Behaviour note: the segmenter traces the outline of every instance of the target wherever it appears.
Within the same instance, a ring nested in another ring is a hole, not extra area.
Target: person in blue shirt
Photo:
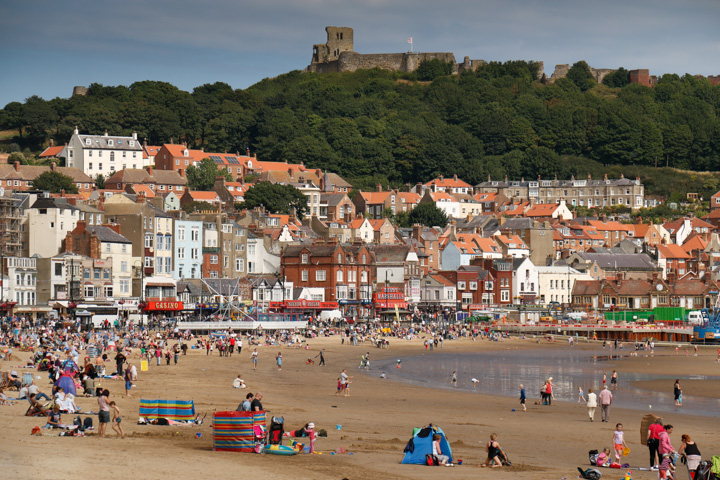
[[[520,403],[522,407],[523,411],[526,411],[526,394],[525,390],[524,385],[520,384]]]

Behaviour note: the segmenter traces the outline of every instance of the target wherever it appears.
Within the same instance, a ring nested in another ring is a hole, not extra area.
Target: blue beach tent
[[[443,454],[448,455],[450,464],[453,462],[452,452],[449,444],[442,429],[431,424],[421,429],[415,429],[413,436],[407,444],[404,450],[405,454],[401,464],[426,464],[426,454],[432,454],[432,447],[433,435],[437,434],[441,436],[440,444]]]

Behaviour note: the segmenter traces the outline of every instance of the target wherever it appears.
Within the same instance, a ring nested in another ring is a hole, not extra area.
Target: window
[[[163,235],[161,234],[157,234],[156,239],[156,241],[157,249],[160,250],[163,248]]]
[[[501,293],[501,301],[504,302],[508,302],[510,299],[510,294],[509,290],[502,290]]]
[[[244,259],[240,258],[238,259],[236,259],[236,271],[239,272],[243,272],[244,270]]]
[[[170,235],[165,235],[165,249],[167,250],[171,250],[172,248],[172,236]]]
[[[62,274],[62,264],[60,263],[55,263],[55,276],[61,276]]]
[[[122,279],[119,281],[120,291],[122,293],[129,293],[130,291],[130,281],[127,279]]]
[[[128,262],[126,261],[122,261],[121,264],[121,272],[125,273],[128,272]]]
[[[303,253],[301,257],[301,263],[306,264],[308,263],[309,257],[307,253]]]
[[[198,240],[199,242],[199,229],[197,228],[193,228],[191,231],[191,241],[197,242]]]
[[[308,280],[308,271],[306,270],[302,270],[301,273],[301,279],[303,282],[307,282]]]
[[[196,248],[192,248],[191,251],[191,259],[196,260],[198,259],[198,249]]]
[[[89,162],[88,166],[89,170],[92,170],[93,169],[93,165],[92,162]]]
[[[343,282],[343,272],[342,270],[338,270],[336,276],[336,281],[339,282]]]
[[[97,268],[94,268],[93,271],[93,278],[99,281],[101,273],[101,269]]]
[[[185,248],[183,247],[179,247],[177,253],[177,258],[182,260],[185,259]]]
[[[110,161],[113,162],[114,162],[115,158],[115,152],[111,152],[110,155]]]
[[[456,287],[460,290],[465,290],[466,288],[466,282],[464,281],[459,281],[458,283],[458,287]]]
[[[315,275],[315,280],[318,281],[322,281],[322,282],[326,281],[326,271],[324,270],[316,270]]]
[[[158,257],[157,261],[157,265],[158,273],[162,273],[163,263],[163,257]],[[146,261],[148,257],[146,257]]]
[[[103,152],[102,150],[98,150],[98,157],[102,157]]]
[[[179,227],[178,232],[178,240],[180,241],[184,241],[185,239],[185,228],[183,227]]]
[[[217,264],[218,262],[218,255],[211,255],[210,258],[210,263],[213,264]]]
[[[478,286],[476,281],[472,281],[471,283],[470,281],[470,290],[477,290],[477,286]]]

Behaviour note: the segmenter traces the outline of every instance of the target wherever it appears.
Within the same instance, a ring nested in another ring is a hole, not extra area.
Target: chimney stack
[[[137,140],[137,133],[135,130],[132,134],[132,138],[135,140]]]
[[[14,164],[14,169],[17,173],[19,170],[20,163],[19,161],[15,161]]]
[[[153,166],[152,165],[148,165],[147,167],[147,171],[150,176],[153,176],[154,172]]]
[[[56,162],[52,162],[50,167],[51,171],[55,171],[57,166]]]
[[[376,187],[376,191],[378,192],[382,192],[383,190],[382,185],[379,183],[377,183]]]

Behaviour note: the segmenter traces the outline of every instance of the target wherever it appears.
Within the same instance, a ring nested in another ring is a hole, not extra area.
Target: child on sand
[[[488,453],[487,461],[479,466],[484,467],[490,466],[492,468],[502,467],[501,457],[507,461],[507,458],[499,443],[497,441],[497,434],[493,433],[490,436],[490,441],[486,446],[486,450]]]
[[[115,401],[110,401],[109,406],[112,411],[112,429],[117,432],[120,437],[124,439],[124,433],[121,426],[121,411],[117,406]]]
[[[451,379],[451,383],[453,387],[457,387],[457,378],[456,371],[453,371],[453,373]]]
[[[440,465],[449,466],[454,466],[448,462],[449,460],[449,456],[443,454],[440,443],[442,437],[438,434],[433,434],[433,440],[432,444],[433,454],[438,461]]]
[[[526,411],[526,394],[525,389],[523,384],[521,384],[520,387],[520,403],[522,407],[523,411]]]
[[[659,468],[659,479],[667,479],[674,478],[675,466],[673,461],[674,457],[674,453],[667,453],[663,455],[662,461]]]
[[[616,425],[616,429],[613,434],[613,441],[615,453],[616,460],[620,463],[624,448],[628,448],[624,440],[624,435],[623,426],[620,422]]]
[[[596,460],[596,465],[601,467],[604,466],[610,462],[610,449],[606,447],[598,456]]]
[[[279,351],[276,357],[276,361],[278,369],[278,371],[281,371],[282,369],[282,355]]]
[[[578,403],[585,403],[586,401],[583,390],[581,386],[579,386],[578,389]]]

